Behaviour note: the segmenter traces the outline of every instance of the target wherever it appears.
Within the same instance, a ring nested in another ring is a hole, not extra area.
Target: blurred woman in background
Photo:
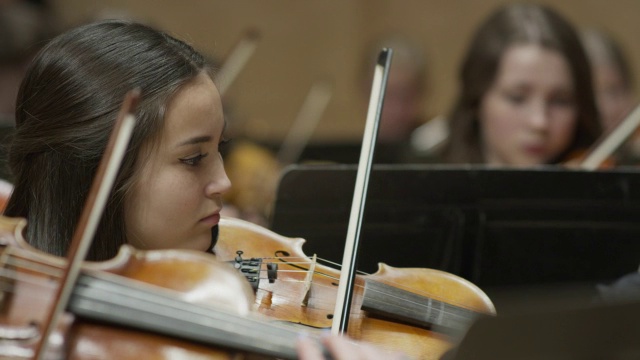
[[[589,147],[602,132],[593,87],[589,62],[576,32],[568,21],[548,7],[532,4],[511,4],[498,9],[483,22],[475,34],[463,60],[460,76],[460,93],[449,116],[450,136],[443,153],[445,161],[457,163],[482,163],[498,166],[530,166],[563,162],[576,153]]]
[[[594,89],[603,127],[608,130],[614,127],[630,112],[634,104],[633,94],[634,90],[634,81],[632,72],[620,45],[607,33],[594,29],[588,29],[582,32],[582,40],[592,67]]]

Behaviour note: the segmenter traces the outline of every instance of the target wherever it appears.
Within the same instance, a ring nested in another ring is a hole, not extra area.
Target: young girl
[[[577,152],[586,148],[599,136],[601,131],[591,79],[590,67],[579,38],[571,25],[556,12],[545,6],[529,4],[511,4],[498,9],[480,26],[472,40],[462,65],[460,94],[449,117],[450,137],[443,156],[447,161],[461,163],[482,163],[501,166],[524,166],[561,163]]]
[[[34,59],[21,86],[17,100],[15,137],[10,149],[10,165],[16,185],[5,212],[7,216],[27,218],[28,223],[25,238],[35,247],[54,255],[65,256],[95,173],[125,94],[133,88],[140,87],[142,96],[136,110],[137,123],[89,255],[89,260],[104,260],[114,257],[122,244],[129,244],[139,249],[191,249],[205,251],[213,248],[222,206],[221,195],[231,187],[219,151],[224,142],[225,123],[220,96],[212,80],[211,71],[204,58],[190,46],[166,34],[140,24],[121,21],[105,21],[76,28],[52,40]],[[361,353],[365,356],[373,354],[381,359],[386,355],[367,346],[359,346],[338,337],[329,337],[323,340],[327,349],[338,359]],[[307,339],[298,343],[301,358],[314,359],[320,352],[317,345]]]
[[[10,148],[9,163],[14,176],[14,190],[5,212],[6,216],[25,217],[28,221],[27,238],[33,246],[55,255],[64,256],[92,180],[125,93],[136,86],[141,88],[142,98],[136,114],[138,122],[88,259],[101,260],[113,258],[122,244],[129,243],[140,249],[179,248],[206,250],[212,246],[211,228],[216,226],[221,205],[221,194],[230,188],[218,150],[223,142],[224,120],[219,96],[204,58],[188,45],[167,35],[138,24],[114,21],[91,24],[70,31],[54,39],[38,55],[31,65],[19,91],[16,112],[16,133]]]

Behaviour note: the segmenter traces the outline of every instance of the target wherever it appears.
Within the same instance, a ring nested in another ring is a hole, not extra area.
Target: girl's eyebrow
[[[211,136],[197,136],[199,137],[194,137],[186,140],[186,141],[179,143],[178,146],[192,145],[202,143],[213,141]]]
[[[182,142],[177,145],[179,148],[180,146],[193,145],[212,141],[213,138],[210,136],[198,136],[186,140]],[[228,124],[226,117],[223,120],[223,128],[221,132],[222,134],[226,131]]]

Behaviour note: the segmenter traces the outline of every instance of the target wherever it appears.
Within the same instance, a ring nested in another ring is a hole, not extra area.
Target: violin
[[[249,284],[229,265],[215,260],[211,255],[195,251],[169,250],[139,251],[124,245],[116,258],[102,263],[85,263],[70,300],[67,310],[50,340],[44,358],[85,359],[173,359],[179,358],[216,359],[231,359],[243,354],[256,354],[296,360],[295,342],[301,331],[276,326],[249,315],[254,297]],[[2,289],[0,323],[0,358],[33,359],[35,345],[42,334],[39,326],[51,302],[66,260],[43,253],[29,246],[21,236],[26,220],[0,217],[0,249],[2,253]]]
[[[396,268],[381,263],[378,271],[374,274],[357,276],[355,284],[355,298],[352,305],[348,333],[351,338],[371,343],[386,350],[401,351],[414,358],[427,359],[438,359],[455,344],[457,336],[464,332],[469,324],[479,316],[495,314],[495,308],[485,293],[473,284],[452,274],[433,269],[411,268]],[[316,259],[307,257],[302,250],[305,240],[298,238],[287,238],[250,222],[232,218],[222,218],[219,227],[219,236],[214,251],[219,260],[235,262],[245,259],[265,262],[261,268],[244,275],[259,283],[256,290],[255,307],[258,312],[270,318],[301,325],[306,329],[326,329],[331,327],[340,271],[317,263]],[[271,264],[278,264],[277,277],[266,275],[274,270],[267,266]]]

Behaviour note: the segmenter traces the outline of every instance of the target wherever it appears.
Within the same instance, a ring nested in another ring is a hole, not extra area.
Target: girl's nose
[[[220,195],[228,191],[231,187],[231,182],[225,170],[221,160],[213,171],[213,175],[209,182],[205,188],[205,192],[207,197],[211,197],[216,195]]]
[[[543,102],[539,102],[532,105],[528,115],[528,124],[534,129],[542,131],[546,130],[549,124],[549,110],[547,104]]]

